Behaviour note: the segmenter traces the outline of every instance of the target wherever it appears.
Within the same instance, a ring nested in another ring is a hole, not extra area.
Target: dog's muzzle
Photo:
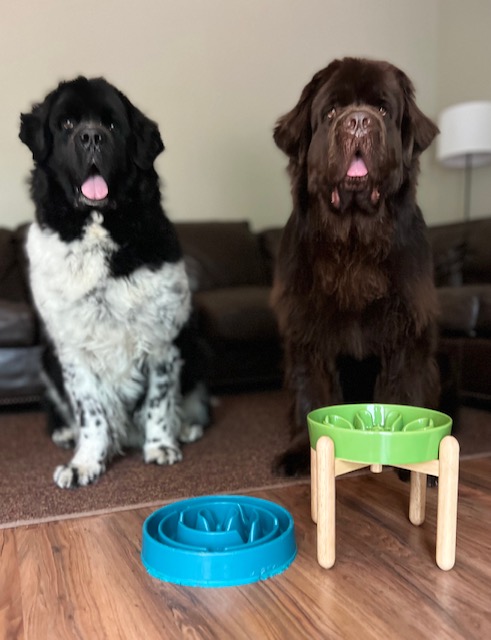
[[[378,178],[374,174],[373,150],[375,146],[383,148],[383,125],[380,120],[379,114],[369,109],[353,109],[341,116],[336,124],[335,138],[340,146],[344,157],[342,172],[339,177],[338,183],[333,189],[331,195],[331,204],[336,208],[340,208],[342,200],[347,200],[340,196],[340,192],[367,192],[368,199],[371,205],[375,207],[380,199],[380,190],[378,184]]]

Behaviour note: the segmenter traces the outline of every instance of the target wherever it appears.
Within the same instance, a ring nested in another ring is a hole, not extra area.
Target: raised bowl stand
[[[459,445],[456,439],[451,435],[441,438],[438,459],[418,463],[390,465],[411,471],[409,510],[409,518],[412,524],[418,526],[425,521],[426,489],[426,478],[428,474],[438,477],[437,533],[436,538],[436,563],[441,570],[450,570],[455,564],[459,463]],[[318,440],[315,448],[311,447],[311,517],[317,525],[317,558],[320,565],[325,568],[331,568],[335,561],[335,478],[361,468],[370,467],[372,472],[378,473],[382,471],[382,465],[377,463],[369,464],[336,458],[334,442],[329,436],[322,436]]]

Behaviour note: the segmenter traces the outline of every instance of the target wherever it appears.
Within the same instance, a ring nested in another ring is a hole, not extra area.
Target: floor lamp
[[[444,109],[440,115],[438,125],[440,130],[440,134],[437,140],[437,158],[445,166],[451,168],[465,168],[464,204],[464,221],[467,225],[470,219],[471,185],[472,169],[491,163],[491,101],[476,101],[458,104]]]

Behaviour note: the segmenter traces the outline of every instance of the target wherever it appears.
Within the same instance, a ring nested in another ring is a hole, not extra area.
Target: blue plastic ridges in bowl
[[[146,569],[153,577],[180,585],[210,587],[236,586],[266,579],[283,571],[290,565],[297,553],[293,519],[287,510],[272,502],[248,496],[223,495],[198,497],[173,503],[154,512],[144,521],[141,558]]]

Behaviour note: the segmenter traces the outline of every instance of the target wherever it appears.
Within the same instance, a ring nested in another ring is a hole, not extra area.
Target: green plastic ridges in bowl
[[[438,450],[442,438],[451,433],[452,419],[447,415],[438,411],[414,406],[382,404],[347,404],[320,408],[309,413],[307,417],[311,447],[315,449],[319,438],[327,435],[333,440],[335,447],[335,457],[360,463],[397,465],[398,464],[411,464],[438,459]]]

